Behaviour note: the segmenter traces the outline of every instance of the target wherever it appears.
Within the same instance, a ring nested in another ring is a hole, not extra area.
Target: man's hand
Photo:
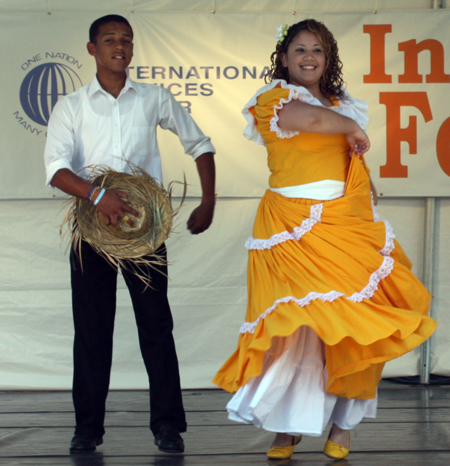
[[[124,199],[128,199],[128,195],[126,193],[116,190],[106,190],[103,196],[97,206],[98,211],[102,214],[107,225],[111,224],[115,228],[120,230],[119,219],[126,218],[128,213],[136,217],[139,217],[140,213],[122,200]],[[130,218],[126,221],[132,228],[135,224]]]
[[[198,234],[203,232],[208,229],[212,222],[215,204],[213,203],[201,203],[192,213],[187,223],[187,227],[192,234]]]
[[[198,234],[208,229],[212,222],[215,204],[215,172],[214,153],[205,153],[196,158],[196,163],[201,183],[202,191],[202,199],[201,203],[192,213],[187,223],[187,227],[192,234]]]
[[[96,207],[103,216],[107,225],[112,224],[116,229],[120,229],[119,223],[119,219],[125,219],[132,228],[135,224],[131,219],[127,219],[127,212],[139,218],[139,213],[125,202],[122,199],[128,199],[128,195],[124,192],[116,190],[106,190],[103,196],[98,203]],[[70,195],[83,199],[87,199],[89,193],[95,187],[68,169],[64,168],[57,171],[53,177],[51,184],[55,187]],[[96,200],[102,189],[97,189],[91,199],[92,203]]]

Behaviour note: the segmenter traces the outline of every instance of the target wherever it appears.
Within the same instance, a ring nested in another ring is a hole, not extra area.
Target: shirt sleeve
[[[184,109],[166,89],[161,88],[160,100],[161,118],[159,124],[161,128],[170,130],[179,137],[180,141],[184,148],[185,153],[190,155],[195,159],[201,155],[208,152],[215,153],[215,148],[211,143],[209,137],[205,136],[188,112]]]
[[[66,168],[73,171],[72,164],[72,159],[74,151],[75,141],[75,137],[73,127],[73,121],[72,112],[69,99],[63,99],[59,100],[53,109],[48,125],[47,132],[47,139],[45,148],[44,157],[46,172],[46,183],[48,187],[52,187],[51,182],[55,174],[58,170]]]

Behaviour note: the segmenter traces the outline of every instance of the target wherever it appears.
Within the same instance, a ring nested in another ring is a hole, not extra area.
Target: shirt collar
[[[130,88],[134,90],[137,94],[141,94],[141,92],[137,84],[137,83],[132,80],[131,80],[129,76],[127,76],[127,77],[123,92],[125,92],[129,90]]]
[[[98,92],[105,93],[105,92],[100,84],[96,75],[95,76],[94,78],[91,82],[89,86],[88,92],[88,96],[91,97]],[[140,92],[139,88],[136,83],[129,78],[129,76],[128,75],[124,86],[124,87],[121,92],[121,96],[122,95],[127,92],[129,91],[127,90],[133,89],[136,93],[140,94]]]

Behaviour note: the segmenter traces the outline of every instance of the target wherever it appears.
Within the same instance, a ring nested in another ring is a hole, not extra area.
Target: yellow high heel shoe
[[[329,457],[335,459],[342,459],[347,457],[350,451],[350,447],[348,449],[339,444],[335,443],[328,439],[325,445],[324,450],[324,454]],[[351,438],[350,440],[350,446],[351,448]]]
[[[267,457],[270,459],[287,459],[291,457],[294,451],[295,446],[301,441],[302,435],[293,437],[293,442],[291,446],[275,446],[270,448],[267,452]]]

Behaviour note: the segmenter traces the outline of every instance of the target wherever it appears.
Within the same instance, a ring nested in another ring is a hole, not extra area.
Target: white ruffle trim
[[[277,137],[281,139],[287,138],[291,138],[301,133],[298,131],[293,131],[285,130],[281,129],[278,125],[279,118],[278,111],[282,109],[284,105],[294,100],[298,100],[302,102],[307,103],[311,105],[317,105],[316,100],[305,88],[301,87],[294,87],[296,88],[291,88],[287,99],[280,99],[279,104],[274,106],[274,116],[270,121],[270,130],[276,133]]]
[[[303,221],[300,226],[294,228],[292,233],[285,231],[274,235],[268,239],[256,239],[251,236],[246,240],[245,247],[250,250],[262,250],[269,249],[281,243],[291,240],[299,241],[304,234],[310,231],[316,223],[320,222],[323,209],[323,203],[312,205],[310,211],[310,217],[304,220]]]
[[[334,290],[327,293],[310,292],[306,297],[300,299],[290,296],[281,298],[275,301],[273,305],[265,311],[253,322],[246,322],[240,326],[240,333],[254,333],[255,329],[259,322],[272,312],[281,303],[293,302],[302,307],[306,306],[316,299],[320,299],[324,302],[331,302],[341,297],[344,297],[354,302],[360,302],[364,299],[370,299],[378,288],[379,282],[390,274],[393,269],[394,261],[391,257],[384,257],[381,267],[370,276],[368,285],[360,292],[355,293],[349,297],[342,293]]]
[[[395,236],[392,225],[386,220],[383,220],[386,230],[386,240],[385,245],[382,250],[378,251],[384,256],[389,256],[392,251],[395,247],[394,240]],[[377,206],[374,203],[373,193],[371,193],[372,201],[372,207],[374,222],[379,222],[380,218],[377,210]]]
[[[271,120],[270,125],[271,130],[276,132],[278,137],[283,138],[289,138],[301,133],[293,131],[284,131],[278,127],[278,116],[277,111],[292,100],[298,100],[302,102],[326,108],[320,101],[316,98],[304,87],[288,84],[283,80],[275,80],[272,82],[262,87],[257,92],[244,107],[242,113],[247,121],[247,126],[244,131],[244,136],[248,139],[253,141],[261,145],[265,144],[263,139],[257,128],[255,120],[249,109],[257,104],[257,98],[261,95],[279,85],[284,89],[289,89],[289,94],[288,99],[280,99],[280,103],[274,107],[274,116]],[[343,88],[344,96],[339,102],[339,106],[329,107],[332,111],[355,120],[362,129],[365,129],[368,122],[368,115],[367,117],[368,106],[365,102],[359,99],[352,98],[346,89]]]
[[[386,242],[384,248],[379,252],[384,256],[389,256],[392,251],[395,247],[394,240],[395,236],[392,225],[386,220],[383,220],[386,230]]]
[[[371,275],[369,279],[369,283],[361,292],[355,293],[351,296],[346,298],[354,302],[360,302],[364,299],[370,299],[378,288],[379,282],[390,274],[393,269],[394,264],[394,260],[389,257],[384,257],[383,263],[379,269]]]
[[[372,209],[374,220],[374,222],[379,222],[380,220],[379,213],[378,215],[377,207],[374,202],[374,197],[372,191],[371,194],[371,201]]]
[[[325,294],[323,293],[311,292],[305,297],[301,299],[298,299],[291,296],[286,297],[276,300],[274,304],[260,315],[254,322],[246,322],[242,324],[240,329],[240,333],[254,333],[254,330],[261,320],[266,318],[279,304],[293,302],[302,307],[308,305],[312,301],[316,299],[320,299],[324,302],[331,302],[335,300],[340,297],[345,296],[342,292],[332,291]]]

